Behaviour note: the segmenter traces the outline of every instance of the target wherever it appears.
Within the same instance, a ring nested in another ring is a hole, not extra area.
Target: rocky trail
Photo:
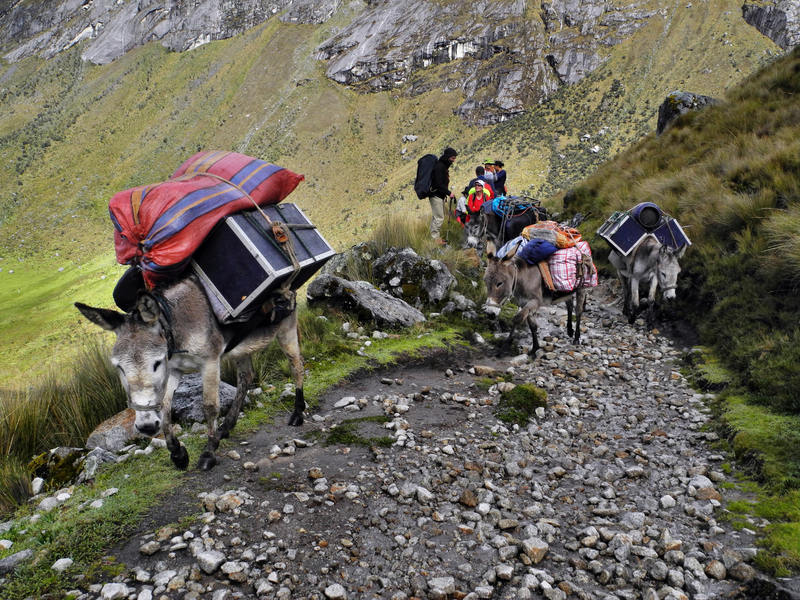
[[[153,512],[115,557],[128,568],[118,579],[74,591],[80,600],[169,598],[228,600],[236,598],[315,599],[539,599],[654,600],[795,597],[740,594],[745,581],[762,578],[750,564],[755,554],[756,532],[766,523],[753,520],[751,527],[736,532],[722,519],[726,498],[724,464],[732,459],[711,447],[716,435],[703,429],[710,417],[702,396],[691,389],[678,371],[682,348],[640,324],[629,326],[607,290],[599,288],[589,302],[581,347],[566,340],[564,308],[543,309],[538,316],[545,349],[530,363],[523,357],[497,360],[488,344],[456,349],[421,361],[359,376],[328,392],[302,428],[289,428],[283,419],[248,438],[234,437],[220,454],[220,464],[210,473],[190,472],[186,483]],[[548,406],[526,426],[511,426],[496,419],[501,384],[486,385],[487,376],[509,373],[513,384],[531,383],[548,391]],[[352,429],[352,442],[324,444],[327,435]],[[360,445],[358,439],[388,437],[392,445]]]

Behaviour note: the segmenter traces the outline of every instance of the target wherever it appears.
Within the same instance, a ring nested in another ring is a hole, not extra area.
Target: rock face
[[[771,0],[759,5],[753,4],[743,4],[742,11],[744,20],[786,51],[800,44],[800,5],[794,0]]]
[[[501,1],[487,5],[481,2],[457,3],[432,3],[421,0],[410,0],[405,2],[370,2],[351,23],[319,46],[318,58],[328,61],[327,75],[338,82],[371,91],[380,91],[401,88],[412,96],[438,87],[446,91],[461,90],[467,98],[456,111],[465,119],[480,124],[500,122],[524,111],[526,107],[548,98],[562,84],[575,83],[602,63],[598,48],[619,44],[634,31],[648,22],[656,12],[628,8],[622,9],[590,0],[574,0],[543,2],[538,12],[522,0]],[[434,83],[423,76],[423,70],[435,65],[449,65]]]
[[[690,111],[699,109],[718,102],[716,99],[709,97],[688,92],[676,91],[668,95],[659,108],[656,134],[661,136],[678,117]]]
[[[403,301],[375,288],[372,284],[364,281],[353,282],[328,274],[323,274],[315,279],[308,287],[307,294],[309,305],[320,303],[329,307],[334,307],[357,315],[360,319],[373,322],[381,326],[409,326],[426,320],[423,314]]]
[[[47,58],[84,41],[83,60],[105,65],[134,48],[155,40],[173,51],[188,51],[209,42],[228,38],[260,24],[274,16],[287,24],[321,24],[340,11],[344,25],[318,47],[317,59],[327,62],[326,73],[332,80],[367,91],[400,90],[413,96],[434,89],[463,92],[465,100],[456,111],[465,119],[480,125],[502,121],[551,96],[561,85],[575,83],[602,64],[599,49],[622,42],[657,13],[630,7],[620,9],[594,0],[560,0],[542,3],[540,11],[523,0],[505,0],[488,5],[482,2],[442,3],[419,0],[374,1],[348,4],[345,12],[341,0],[245,0],[235,3],[218,0],[182,0],[122,2],[115,0],[65,0],[49,3],[17,3],[9,9],[0,25],[0,47],[6,60],[13,62],[33,54]],[[428,76],[428,67],[446,65],[444,71]]]
[[[9,11],[0,30],[7,49],[12,42],[16,47],[3,57],[11,62],[36,54],[48,58],[84,40],[91,40],[82,54],[83,59],[98,64],[107,64],[134,48],[152,41],[160,41],[163,46],[175,51],[186,51],[212,41],[229,38],[261,23],[291,5],[279,18],[284,21],[297,24],[319,24],[330,18],[341,3],[337,0],[279,0],[267,3],[262,0],[243,0],[233,3],[222,0],[204,0],[189,2],[183,0],[124,2],[113,0],[65,0],[47,4],[46,12],[40,3],[16,3]]]
[[[446,298],[449,290],[455,283],[455,278],[441,261],[428,259],[420,256],[411,248],[397,250],[392,248],[372,264],[373,277],[380,282],[379,288],[421,309],[423,305],[437,305]]]
[[[394,90],[413,96],[435,89],[463,94],[464,100],[455,112],[467,121],[480,125],[504,121],[549,98],[560,86],[576,83],[602,65],[604,49],[621,43],[660,14],[659,10],[644,10],[634,3],[622,6],[596,0],[554,0],[531,3],[521,0],[434,2],[430,0],[373,0],[345,4],[340,0],[243,0],[234,3],[227,0],[140,0],[134,3],[117,0],[62,0],[50,2],[15,2],[0,19],[0,51],[10,63],[35,54],[46,59],[84,41],[83,59],[100,65],[109,63],[134,48],[155,40],[172,51],[187,51],[216,40],[232,37],[275,17],[287,24],[320,25],[337,13],[341,23],[317,49],[316,58],[326,63],[327,77],[366,92]],[[768,0],[762,3],[743,5],[743,18],[786,50],[800,43],[800,10],[795,0]]]

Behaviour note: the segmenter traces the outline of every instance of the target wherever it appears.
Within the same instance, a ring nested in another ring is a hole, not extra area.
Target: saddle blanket
[[[109,203],[110,216],[115,229],[115,249],[118,263],[139,266],[149,289],[165,282],[182,272],[194,252],[222,218],[254,207],[253,202],[261,206],[276,204],[288,196],[305,177],[283,168],[245,155],[232,152],[214,151],[195,154],[180,166],[166,182],[141,186],[119,192],[112,197]]]

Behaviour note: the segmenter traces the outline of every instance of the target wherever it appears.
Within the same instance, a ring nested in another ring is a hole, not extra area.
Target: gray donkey
[[[587,289],[579,285],[574,292],[554,292],[547,287],[537,265],[531,265],[516,255],[519,245],[514,246],[503,258],[497,258],[495,244],[490,239],[487,243],[487,253],[488,263],[484,278],[487,290],[487,300],[483,308],[486,313],[497,318],[503,305],[512,297],[520,309],[512,320],[512,327],[508,337],[499,352],[500,357],[507,354],[516,328],[524,322],[528,323],[533,339],[530,354],[534,354],[539,348],[535,315],[540,307],[565,301],[567,309],[567,332],[575,344],[580,344],[580,323],[586,300]],[[591,263],[580,263],[580,269],[591,269]],[[574,303],[576,317],[573,331],[572,316]]]
[[[80,303],[74,304],[85,317],[102,328],[115,333],[117,337],[110,360],[117,370],[128,397],[128,406],[136,411],[135,428],[145,436],[154,436],[163,431],[171,459],[177,468],[186,469],[189,459],[187,450],[173,434],[171,427],[171,409],[172,397],[184,373],[199,370],[203,384],[203,406],[208,428],[208,441],[198,463],[200,469],[209,471],[217,462],[215,453],[221,439],[226,438],[236,423],[248,389],[255,377],[251,354],[267,347],[275,338],[288,358],[296,389],[294,408],[288,425],[302,426],[305,406],[303,391],[303,361],[300,353],[296,309],[292,300],[289,314],[278,322],[256,326],[245,332],[233,325],[221,325],[215,316],[204,291],[196,276],[191,275],[168,285],[158,292],[140,294],[135,308],[128,313],[91,307]],[[234,360],[237,367],[237,393],[226,417],[218,430],[220,365],[223,356]],[[242,339],[236,345],[235,337]],[[227,350],[232,341],[235,346]]]
[[[661,286],[663,298],[667,300],[674,299],[676,294],[677,278],[681,269],[678,261],[683,255],[687,247],[686,244],[677,250],[662,244],[653,236],[648,236],[627,256],[623,256],[612,249],[608,260],[616,269],[624,291],[624,304],[623,311],[631,324],[635,321],[640,308],[639,287],[640,283],[649,283],[647,321],[652,322],[657,288]]]

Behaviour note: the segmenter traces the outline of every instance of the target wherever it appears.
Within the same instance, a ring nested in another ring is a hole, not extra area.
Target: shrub
[[[501,396],[497,418],[505,422],[514,423],[525,426],[538,407],[546,408],[547,404],[547,393],[546,391],[531,384],[523,384],[515,386],[512,390],[501,393]]]

